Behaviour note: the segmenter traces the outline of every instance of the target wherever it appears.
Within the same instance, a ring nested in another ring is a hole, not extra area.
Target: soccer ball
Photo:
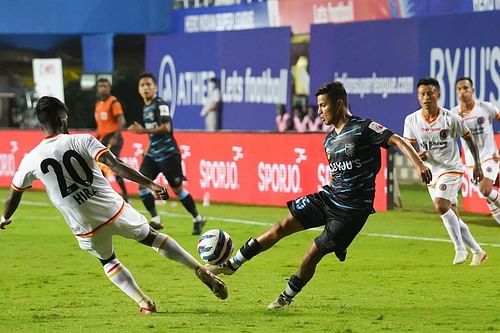
[[[233,241],[228,233],[220,229],[214,229],[206,231],[203,235],[200,236],[197,246],[197,249],[201,259],[205,262],[212,264],[218,264],[223,262],[228,259],[231,254],[233,250]]]

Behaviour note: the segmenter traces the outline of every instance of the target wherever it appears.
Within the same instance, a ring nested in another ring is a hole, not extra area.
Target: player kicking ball
[[[68,112],[66,106],[56,98],[45,96],[38,101],[36,112],[45,137],[31,152],[24,157],[12,181],[11,188],[6,197],[3,216],[0,221],[0,229],[5,229],[11,222],[11,218],[20,203],[24,190],[30,188],[33,181],[38,178],[45,186],[49,198],[64,216],[66,222],[78,240],[80,248],[87,251],[99,259],[108,278],[121,290],[138,304],[141,313],[148,314],[157,311],[155,303],[139,288],[131,274],[115,255],[112,237],[117,235],[134,240],[151,247],[164,257],[176,261],[192,270],[199,279],[210,288],[217,298],[224,299],[228,298],[228,290],[223,281],[205,268],[187,252],[172,238],[151,228],[145,217],[124,201],[122,197],[112,189],[109,183],[103,176],[95,162],[103,163],[118,175],[135,182],[151,190],[159,198],[168,199],[167,189],[157,184],[118,159],[104,146],[92,136],[88,134],[68,135]]]
[[[317,265],[325,255],[333,252],[341,262],[346,259],[348,247],[364,225],[369,215],[374,212],[373,207],[375,192],[375,179],[381,165],[380,147],[396,146],[415,164],[423,183],[429,183],[432,178],[430,170],[426,167],[413,148],[399,136],[383,126],[373,121],[354,116],[349,112],[347,94],[342,82],[329,82],[320,87],[316,93],[319,115],[325,125],[333,125],[333,129],[324,139],[324,147],[331,171],[331,183],[318,192],[288,202],[289,215],[256,238],[252,238],[237,251],[236,255],[220,265],[207,265],[206,267],[214,273],[231,275],[242,265],[258,254],[270,248],[283,238],[296,232],[324,225],[324,231],[313,241],[305,255],[299,268],[290,278],[283,291],[267,308],[274,310],[289,306],[293,299],[312,278]]]

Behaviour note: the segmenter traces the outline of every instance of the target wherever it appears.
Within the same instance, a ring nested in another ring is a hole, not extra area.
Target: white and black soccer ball
[[[223,262],[228,259],[231,254],[233,250],[233,241],[228,233],[220,229],[213,229],[207,231],[203,234],[200,237],[197,245],[197,249],[200,257],[204,262],[211,264],[218,264]]]

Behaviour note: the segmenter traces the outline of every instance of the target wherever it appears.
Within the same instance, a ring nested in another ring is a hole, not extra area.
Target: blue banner
[[[317,104],[314,94],[323,82],[337,80],[343,82],[349,95],[350,108],[353,114],[373,119],[398,133],[402,134],[404,118],[407,114],[417,109],[417,99],[415,93],[415,78],[417,71],[417,37],[416,22],[410,19],[335,25],[313,25],[311,31],[310,57],[311,95],[310,104]]]
[[[340,80],[345,84],[349,97],[350,106],[354,114],[374,119],[402,135],[403,123],[406,115],[420,108],[416,94],[416,85],[419,79],[426,76],[433,76],[441,83],[441,105],[449,109],[456,105],[455,80],[462,76],[470,76],[474,82],[476,98],[489,101],[500,107],[500,44],[498,34],[499,11],[482,13],[360,23],[335,25],[313,25],[311,32],[310,59],[311,91],[311,102],[315,103],[314,93],[324,81]],[[495,125],[497,131],[500,127]]]
[[[223,101],[222,118],[222,129],[257,130],[275,130],[275,114],[276,104],[289,105],[290,88],[290,40],[291,32],[289,28],[270,28],[227,32],[216,32],[189,34],[176,34],[156,36],[148,36],[146,42],[146,69],[156,75],[158,79],[159,95],[169,103],[173,114],[175,127],[182,129],[204,129],[204,123],[199,114],[207,96],[208,80],[212,77],[219,78]]]
[[[419,20],[419,46],[420,62],[419,73],[435,77],[440,82],[441,90],[441,103],[446,106],[453,106],[457,104],[455,89],[456,79],[463,76],[468,76],[473,79],[476,98],[489,101],[500,107],[500,43],[499,32],[500,12],[488,12],[486,13],[477,13],[473,15],[451,16],[445,16],[437,18],[423,18]]]

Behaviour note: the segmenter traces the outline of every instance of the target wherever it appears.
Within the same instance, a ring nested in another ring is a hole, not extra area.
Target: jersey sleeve
[[[413,130],[413,128],[411,122],[410,116],[405,117],[404,128],[403,136],[404,138],[413,142],[416,141],[416,136]]]
[[[30,160],[30,155],[28,154],[22,160],[19,167],[12,180],[11,188],[16,191],[23,191],[31,187],[33,182],[36,178],[35,171],[32,167],[33,164]]]
[[[365,133],[370,143],[374,145],[381,146],[388,149],[388,140],[394,133],[390,130],[384,126],[374,121],[368,120],[368,125],[366,126]]]
[[[484,102],[484,109],[488,114],[490,119],[495,119],[500,113],[500,111],[498,107],[497,107],[493,104],[488,102]]]
[[[159,101],[158,106],[159,113],[159,117],[160,123],[167,123],[171,121],[171,115],[169,106],[163,101]]]
[[[94,137],[89,134],[82,134],[75,137],[76,141],[77,139],[76,145],[78,148],[78,153],[83,156],[88,160],[97,160],[102,153],[109,151],[105,146]]]
[[[112,102],[111,106],[111,110],[114,117],[116,117],[120,115],[123,115],[123,111],[121,103],[116,99]]]
[[[461,137],[467,134],[470,130],[465,123],[462,118],[461,119],[458,115],[450,114],[451,124],[456,136],[461,136]]]

